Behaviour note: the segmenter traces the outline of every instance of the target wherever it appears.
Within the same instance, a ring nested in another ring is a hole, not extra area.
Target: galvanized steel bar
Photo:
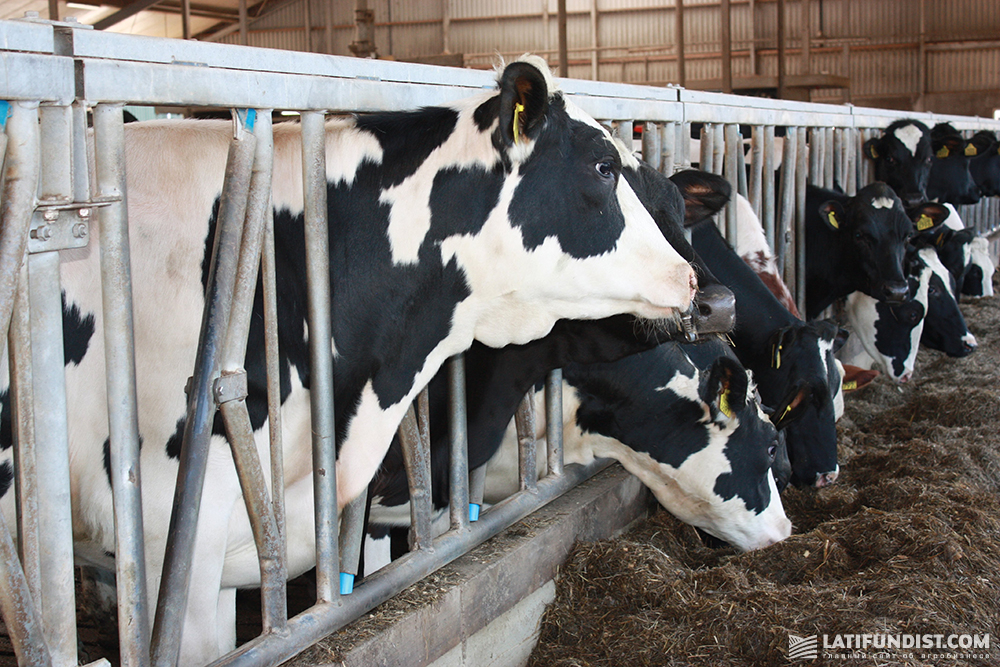
[[[276,525],[272,516],[266,481],[254,439],[253,430],[246,404],[246,373],[221,376],[216,386],[216,392],[228,394],[219,402],[219,410],[223,418],[252,531],[257,551],[260,574],[262,624],[264,633],[279,631],[285,627],[287,619],[286,586],[287,572]],[[240,387],[224,389],[231,381]],[[230,390],[236,394],[230,398]]]
[[[857,164],[860,156],[859,145],[857,139],[858,131],[853,128],[846,128],[844,138],[845,162],[846,186],[845,193],[849,196],[854,196],[858,190],[857,171]]]
[[[75,594],[65,583],[72,580],[74,571],[66,390],[65,385],[59,252],[53,250],[28,254],[28,264],[35,437],[41,561],[41,599],[39,604],[44,625],[43,630],[55,665],[75,665],[77,660]],[[46,202],[63,203],[72,200],[70,111],[68,107],[49,107],[38,113],[39,136],[51,142],[33,148],[40,151],[39,191]],[[32,109],[19,118],[33,124],[35,114]],[[56,212],[48,210],[38,225],[44,226]],[[7,125],[13,139],[16,135],[13,115]]]
[[[750,168],[748,193],[747,197],[755,214],[761,218],[761,202],[763,167],[763,126],[754,125],[751,130]]]
[[[692,164],[691,159],[691,122],[685,121],[677,124],[676,129],[676,148],[679,157],[674,170],[686,169],[690,168]]]
[[[345,506],[341,514],[339,542],[340,562],[340,595],[347,595],[353,592],[354,581],[359,573],[360,556],[364,541],[365,513],[368,496],[368,489]]]
[[[114,202],[99,209],[96,218],[100,228],[100,245],[105,356],[106,363],[111,475],[115,516],[115,561],[119,634],[122,665],[148,665],[150,659],[148,598],[142,512],[140,457],[133,316],[132,284],[128,224],[125,196],[125,144],[121,104],[99,104],[93,109],[97,197],[102,200]]]
[[[152,663],[160,667],[173,667],[178,659],[183,620],[187,603],[191,564],[215,411],[214,384],[221,360],[223,339],[227,331],[238,255],[256,140],[249,132],[237,131],[230,146],[218,216],[213,257],[210,267],[199,344],[189,391],[178,473],[151,642]]]
[[[477,521],[482,507],[487,469],[487,465],[482,465],[470,471],[469,486],[470,521]]]
[[[316,548],[317,601],[333,601],[339,597],[339,573],[337,515],[339,502],[336,486],[335,461],[336,457],[335,438],[331,308],[332,298],[330,282],[329,239],[327,213],[326,144],[325,113],[311,110],[301,114],[305,233],[308,291],[308,313],[310,357],[314,500]]]
[[[661,144],[662,149],[661,172],[669,176],[673,174],[680,163],[678,159],[677,144],[678,123],[666,123],[660,126]]]
[[[39,135],[36,103],[11,102],[10,107],[10,119],[4,118],[7,142],[3,167],[3,191],[0,203],[0,278],[0,331],[6,332],[9,327],[17,282],[27,245],[30,218],[34,205],[40,170]]]
[[[16,475],[15,487],[17,491],[15,498],[17,521],[17,544],[29,592],[33,600],[42,600],[40,573],[40,548],[38,530],[38,499],[36,457],[34,427],[34,414],[31,361],[30,314],[27,290],[28,281],[26,261],[21,267],[20,280],[16,287],[14,308],[8,338],[9,382],[9,397],[12,419],[12,433],[15,445],[13,452]]]
[[[55,666],[75,665],[77,657],[75,599],[73,588],[66,583],[73,581],[74,569],[67,415],[63,349],[62,308],[58,251],[29,254],[28,261],[34,413],[39,521],[39,538],[41,550],[41,612],[45,634]]]
[[[808,163],[808,172],[807,177],[808,183],[821,187],[825,187],[822,176],[823,172],[823,168],[822,163],[825,156],[825,145],[822,139],[822,128],[817,127],[808,129],[809,140]]]
[[[782,273],[783,279],[794,296],[795,292],[795,281],[793,239],[792,233],[795,210],[795,173],[797,157],[797,127],[787,127],[784,139],[784,146],[781,170],[780,193],[780,210],[776,235],[776,250],[778,266]]]
[[[450,524],[453,530],[463,530],[469,527],[469,496],[468,485],[469,477],[468,444],[465,359],[463,355],[458,355],[447,361],[449,389],[450,476]]]
[[[713,154],[712,162],[713,164],[713,172],[721,176],[724,168],[725,144],[724,132],[725,126],[721,123],[715,123],[713,126],[714,137],[712,146]]]
[[[714,150],[713,146],[715,137],[715,134],[711,124],[704,124],[701,129],[700,140],[700,145],[699,166],[701,170],[714,173]]]
[[[739,194],[746,198],[749,197],[748,181],[743,144],[744,139],[739,130],[738,124],[736,133],[737,145],[736,164],[738,167],[737,171],[738,181],[738,188]]]
[[[776,156],[775,127],[767,124],[764,128],[763,137],[763,156],[761,219],[764,229],[767,243],[776,254],[775,214],[777,195],[775,184]]]
[[[398,433],[409,487],[411,520],[410,543],[411,550],[425,549],[429,546],[432,538],[431,529],[432,500],[431,489],[431,465],[429,448],[420,435],[414,405],[407,409],[398,429]]]
[[[533,391],[529,391],[523,398],[515,414],[515,424],[518,442],[519,464],[519,489],[523,491],[534,491],[537,487],[536,448],[535,432],[536,424],[534,409]]]
[[[551,476],[560,476],[564,474],[563,423],[562,369],[554,369],[547,374],[545,388],[546,428],[547,452],[547,473]]]
[[[29,587],[19,563],[17,550],[2,514],[0,512],[0,610],[19,665],[47,667],[53,664],[44,636],[42,620],[34,604]]]
[[[661,171],[662,159],[661,141],[660,140],[661,135],[656,124],[651,122],[644,122],[642,128],[642,152],[643,160],[658,171]]]
[[[824,151],[823,170],[823,181],[826,188],[831,189],[835,187],[835,155],[834,128],[826,126],[823,130]]]
[[[806,294],[805,275],[806,253],[805,216],[806,172],[806,127],[798,127],[797,131],[798,137],[797,144],[795,190],[796,195],[795,216],[795,245],[796,303],[801,313],[806,314],[805,298]]]
[[[732,196],[725,208],[725,235],[729,242],[735,246],[737,239],[737,196],[739,189],[739,172],[744,171],[742,157],[742,148],[739,138],[738,126],[734,124],[725,124],[724,129],[724,173],[732,189]]]

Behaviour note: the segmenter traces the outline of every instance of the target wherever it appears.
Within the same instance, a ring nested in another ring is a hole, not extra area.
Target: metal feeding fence
[[[426,394],[400,426],[411,490],[411,552],[349,590],[362,539],[363,497],[337,516],[335,475],[314,475],[317,600],[313,607],[289,619],[286,602],[274,256],[270,202],[272,113],[279,109],[301,114],[312,387],[313,469],[334,470],[333,376],[330,337],[324,132],[326,114],[403,109],[452,101],[495,85],[491,74],[477,71],[103,33],[78,24],[27,20],[0,23],[1,153],[4,157],[0,238],[0,326],[9,332],[10,399],[15,445],[17,525],[0,527],[0,609],[21,665],[77,665],[72,517],[60,289],[60,250],[87,246],[92,225],[99,225],[112,483],[116,524],[115,561],[122,665],[176,664],[209,438],[217,410],[224,419],[254,531],[261,566],[263,633],[214,664],[272,665],[285,660],[541,506],[607,464],[562,467],[560,377],[558,370],[547,379],[548,474],[536,482],[531,401],[518,413],[521,491],[470,520],[468,505],[481,503],[484,470],[468,471],[463,359],[450,360],[451,406],[450,530],[436,537],[431,529],[430,459]],[[232,112],[234,129],[218,218],[218,235],[198,354],[188,388],[188,419],[167,550],[155,614],[149,609],[140,505],[139,452],[122,111],[124,105],[212,108]],[[902,113],[573,80],[559,82],[576,103],[627,141],[641,128],[643,157],[666,174],[693,164],[723,175],[754,204],[800,305],[804,299],[802,239],[806,182],[842,187],[849,195],[870,179],[869,165],[859,157],[861,143]],[[269,489],[255,449],[245,402],[244,356],[258,271],[264,282],[272,484]],[[965,218],[981,235],[996,231],[1000,214],[995,200],[964,209]],[[1000,129],[1000,122],[906,113],[929,123],[948,121],[961,130]],[[735,205],[720,217],[729,238],[735,234]],[[691,155],[694,124],[701,126],[698,156]],[[88,124],[93,132],[94,158],[88,167]]]

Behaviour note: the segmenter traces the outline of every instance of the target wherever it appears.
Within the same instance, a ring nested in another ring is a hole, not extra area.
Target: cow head
[[[877,366],[895,382],[904,383],[911,379],[914,369],[923,327],[931,275],[930,269],[914,250],[910,250],[907,257],[907,268],[911,299],[898,304],[880,302],[860,292],[849,294],[846,303],[846,311],[855,337]]]
[[[977,342],[974,335],[970,333],[956,299],[956,288],[954,278],[941,262],[933,247],[923,247],[917,251],[920,258],[930,269],[927,297],[927,308],[921,342],[929,348],[941,351],[952,357],[964,357],[976,350]]]
[[[913,226],[907,217],[899,197],[884,183],[875,182],[867,186],[846,201],[828,200],[820,205],[819,214],[822,221],[833,231],[845,265],[840,269],[851,274],[858,288],[876,299],[893,302],[900,302],[907,298],[908,288],[903,271],[903,263],[906,241],[913,232]],[[931,205],[937,208],[918,208],[923,220],[931,220],[934,225],[926,225],[928,229],[940,222],[934,215],[942,216],[943,206]]]
[[[969,144],[975,152],[970,161],[970,173],[982,196],[1000,196],[1000,145],[994,132],[984,130],[978,132],[969,140]]]
[[[662,505],[680,519],[744,550],[763,547],[789,536],[791,525],[784,513],[771,469],[778,450],[777,432],[761,408],[749,373],[717,342],[685,346],[669,344],[623,360],[632,366],[630,375],[611,378],[607,374],[578,376],[569,368],[565,370],[567,380],[574,388],[570,399],[578,402],[574,424],[566,426],[567,450],[584,446],[591,456],[613,457],[649,487]],[[702,369],[702,359],[693,363],[683,350],[713,359]]]
[[[982,237],[976,237],[971,244],[971,262],[961,289],[962,294],[978,297],[993,296],[994,292],[992,283],[993,275],[995,271],[995,265],[990,255],[988,241]]]
[[[935,155],[927,183],[926,193],[928,198],[937,201],[961,205],[978,203],[980,197],[979,190],[970,172],[970,158],[977,154],[977,147],[965,139],[954,127],[947,123],[938,123],[931,131],[932,149]]]
[[[875,180],[884,182],[895,191],[907,206],[913,206],[927,199],[926,190],[933,159],[930,132],[926,125],[913,119],[903,119],[894,122],[887,127],[881,137],[870,139],[863,144],[863,151],[867,157],[873,160],[875,169]]]
[[[624,164],[637,164],[632,155],[611,139],[610,133],[556,90],[546,65],[540,58],[529,56],[508,65],[499,76],[499,92],[477,105],[472,115],[479,130],[489,133],[500,162],[492,167],[509,173],[496,195],[497,206],[478,235],[474,229],[441,242],[442,255],[456,254],[472,285],[472,296],[481,310],[474,338],[492,346],[525,341],[543,335],[558,318],[596,319],[624,312],[647,318],[672,318],[689,307],[697,283],[692,269],[664,238],[622,174]],[[497,258],[511,254],[502,271],[497,271]],[[490,224],[500,210],[504,213],[493,229]]]
[[[797,486],[824,486],[835,481],[839,471],[837,452],[835,398],[843,383],[833,355],[846,341],[847,333],[828,320],[795,323],[777,330],[773,335],[770,344],[771,368],[761,375],[761,382],[787,388],[784,395],[774,402],[771,419],[777,428],[785,431],[792,472],[791,483]]]

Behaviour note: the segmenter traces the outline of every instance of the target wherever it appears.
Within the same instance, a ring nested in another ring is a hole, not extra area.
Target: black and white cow
[[[929,199],[940,202],[946,202],[958,205],[976,204],[980,198],[980,191],[970,172],[970,159],[978,153],[975,145],[969,142],[950,123],[938,123],[931,130],[932,149],[935,155],[927,182],[926,192]]]
[[[621,174],[623,154],[604,129],[561,95],[542,60],[530,57],[509,65],[498,75],[499,88],[447,106],[345,118],[326,124],[327,180],[338,461],[337,482],[339,508],[363,491],[378,468],[408,405],[444,362],[477,339],[495,347],[545,336],[559,318],[597,318],[623,314],[666,319],[689,307],[696,283],[692,268],[671,248]],[[184,390],[197,349],[206,278],[232,125],[226,121],[129,123],[124,130],[133,283],[143,507],[149,592],[155,598],[163,558],[187,403]],[[309,404],[310,371],[306,326],[301,135],[297,124],[274,126],[273,204],[277,259],[289,576],[308,570],[314,560]],[[68,353],[66,370],[74,527],[81,554],[113,554],[115,529],[106,457],[108,433],[98,252],[95,246],[65,253],[60,270],[68,312],[77,314],[84,335]],[[235,588],[259,585],[259,565],[229,447],[220,433],[212,441],[198,526],[179,664],[199,666],[234,646]],[[248,349],[249,410],[265,472],[268,459],[262,329],[258,297]],[[2,509],[14,526],[14,499],[7,476]],[[11,466],[10,432],[3,441],[2,466]]]
[[[930,131],[924,123],[913,119],[901,119],[890,124],[880,137],[869,139],[863,144],[863,153],[874,162],[874,180],[884,182],[897,193],[906,207],[915,206],[927,200],[926,190],[934,154],[932,149]]]
[[[778,433],[755,396],[752,374],[741,366],[726,344],[712,340],[692,345],[669,343],[615,362],[589,365],[571,364],[564,368],[563,415],[564,453],[566,462],[586,464],[599,457],[615,459],[647,486],[665,509],[684,521],[743,550],[762,548],[788,537],[792,525],[785,515],[771,469],[778,452]],[[486,499],[496,502],[517,489],[517,437],[511,427],[496,458],[489,462]],[[536,393],[536,437],[544,442],[545,424],[542,392]]]
[[[973,135],[969,142],[975,151],[975,155],[970,158],[970,172],[982,196],[1000,196],[1000,145],[994,132],[983,130]]]
[[[961,289],[963,295],[978,297],[988,297],[994,295],[993,276],[996,267],[989,251],[989,243],[985,237],[976,237],[971,243],[971,262]]]
[[[743,364],[753,372],[764,404],[773,409],[776,426],[784,429],[792,471],[792,483],[796,485],[823,486],[836,480],[838,470],[834,399],[841,386],[841,377],[835,366],[833,353],[843,342],[839,327],[827,321],[804,322],[790,313],[722,237],[713,220],[692,226],[692,245],[717,278],[732,289],[736,297],[737,311],[736,325],[730,335],[737,355]],[[673,180],[691,179],[697,187],[706,187],[706,177],[699,172],[678,172]]]
[[[958,305],[956,284],[953,276],[941,262],[933,246],[918,247],[917,253],[932,273],[929,283],[927,309],[920,342],[929,348],[941,351],[952,357],[964,357],[978,349],[976,338],[968,329],[963,315]]]
[[[806,200],[806,317],[812,320],[837,299],[856,291],[861,291],[879,300],[898,303],[906,299],[909,292],[903,265],[907,241],[915,231],[932,231],[947,217],[947,209],[938,204],[920,204],[907,210],[917,223],[911,222],[898,196],[886,183],[876,182],[862,188],[854,197],[807,185]]]

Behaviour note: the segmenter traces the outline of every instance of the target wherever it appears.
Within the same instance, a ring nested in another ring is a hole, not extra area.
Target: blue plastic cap
[[[340,595],[348,595],[353,593],[355,576],[356,575],[344,572],[340,572]]]
[[[0,101],[0,130],[5,130],[5,126],[10,114],[10,103],[7,101]]]
[[[475,522],[479,520],[481,505],[474,503],[469,503],[469,518],[470,522]]]

